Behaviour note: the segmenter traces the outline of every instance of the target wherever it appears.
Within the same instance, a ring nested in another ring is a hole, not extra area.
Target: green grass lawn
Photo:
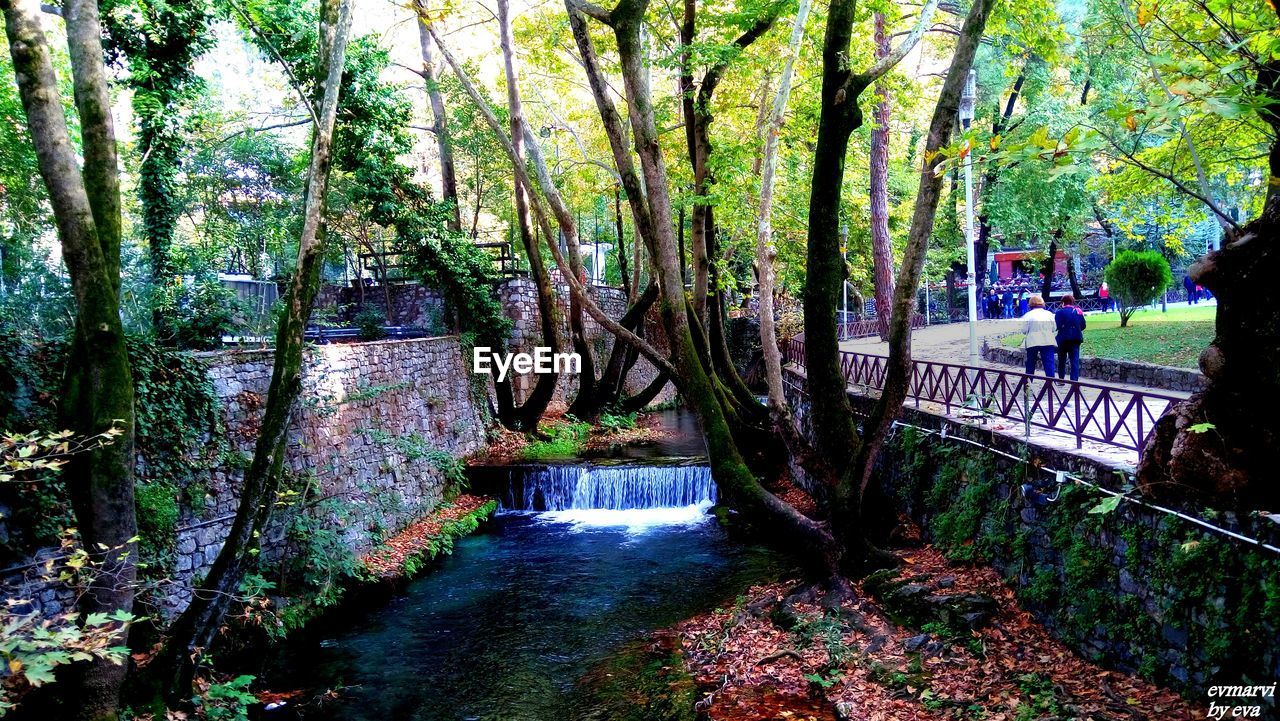
[[[1118,312],[1088,314],[1082,355],[1144,362],[1176,367],[1195,368],[1200,353],[1213,338],[1216,306],[1180,304],[1163,313],[1158,310],[1139,310],[1130,320],[1128,328],[1120,328]],[[1002,344],[1011,347],[1020,347],[1023,337],[1021,332],[1002,337]]]

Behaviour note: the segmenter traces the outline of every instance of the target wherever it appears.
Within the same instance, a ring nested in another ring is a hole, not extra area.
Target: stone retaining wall
[[[1111,511],[1090,513],[1107,496],[1082,484],[1067,483],[1058,494],[1055,476],[1040,469],[1061,470],[1091,483],[1118,490],[1127,482],[1118,468],[1067,451],[1025,444],[1016,438],[905,406],[900,421],[927,431],[899,426],[886,444],[875,473],[881,499],[918,522],[926,539],[959,561],[988,564],[1002,573],[1025,607],[1055,635],[1089,658],[1169,684],[1200,698],[1210,684],[1268,683],[1280,675],[1280,555],[1205,529],[1158,510],[1128,502]],[[1264,517],[1174,507],[1215,525],[1280,547],[1280,526]],[[803,376],[787,368],[788,396],[803,432],[811,432]],[[870,398],[850,393],[856,412],[870,412]]]
[[[529,278],[517,278],[504,282],[498,289],[503,308],[513,322],[509,346],[511,352],[528,352],[536,346],[542,345],[541,327],[536,284]],[[598,366],[595,373],[601,373],[613,346],[614,336],[584,311],[584,325],[588,342],[593,347]],[[606,314],[615,319],[621,319],[628,307],[627,298],[621,289],[607,286],[589,285],[588,292]],[[657,369],[642,356],[627,376],[624,391],[628,394],[638,393],[657,377]],[[556,285],[561,323],[561,333],[566,345],[564,352],[570,351],[568,322],[570,290],[566,284]],[[513,389],[517,402],[523,402],[536,383],[537,376],[531,373],[516,376],[513,381]],[[571,400],[579,382],[575,375],[568,375],[558,384],[556,398],[560,400]],[[655,399],[655,404],[674,398],[674,386],[669,384]],[[657,324],[647,324],[646,329],[656,332]]]
[[[392,532],[430,511],[440,502],[446,484],[438,467],[443,456],[462,457],[484,447],[484,423],[470,392],[470,368],[465,368],[457,337],[310,346],[305,359],[302,398],[290,427],[286,466],[292,485],[310,498],[341,497],[346,516],[323,519],[339,532],[345,548],[356,555],[370,549],[383,533]],[[180,523],[173,552],[172,583],[154,600],[165,614],[174,614],[188,604],[192,580],[206,573],[220,549],[238,505],[243,472],[252,453],[272,371],[272,350],[200,353],[224,411],[223,439],[228,442],[218,456],[205,459],[207,470],[188,480],[180,495]],[[4,598],[28,599],[47,616],[70,607],[75,595],[71,588],[45,582],[38,568],[28,568],[0,580]],[[263,538],[263,556],[270,562],[286,551],[285,523],[276,521]]]
[[[1081,357],[1081,378],[1190,393],[1200,390],[1206,382],[1204,376],[1197,370],[1177,368],[1137,362],[1095,357]],[[1024,368],[1025,352],[1022,348],[1010,348],[999,345],[992,345],[984,341],[981,353],[984,360]]]

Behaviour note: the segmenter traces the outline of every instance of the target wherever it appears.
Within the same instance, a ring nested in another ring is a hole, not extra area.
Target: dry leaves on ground
[[[464,494],[457,497],[450,505],[438,509],[427,516],[411,524],[368,554],[364,560],[364,566],[374,576],[388,578],[400,575],[406,560],[431,548],[432,543],[438,540],[448,525],[470,514],[491,500],[487,497]]]
[[[677,625],[687,665],[701,688],[704,711],[715,721],[759,721],[788,718],[845,719],[879,721],[983,719],[989,721],[1052,718],[1120,720],[1151,719],[1175,721],[1194,718],[1193,707],[1175,693],[1125,673],[1108,670],[1084,660],[1059,641],[1017,603],[1013,593],[992,569],[952,565],[936,549],[927,546],[902,553],[899,577],[950,594],[984,594],[996,600],[996,614],[986,627],[950,638],[895,624],[861,586],[838,606],[820,590],[783,582],[753,588],[735,608],[701,615]]]

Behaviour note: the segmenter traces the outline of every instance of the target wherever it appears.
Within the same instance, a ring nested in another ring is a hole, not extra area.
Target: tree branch
[[[928,0],[921,12],[916,24],[905,39],[887,55],[878,61],[868,70],[861,75],[864,84],[869,85],[884,75],[903,59],[913,48],[931,25],[933,16],[938,6],[938,0]]]

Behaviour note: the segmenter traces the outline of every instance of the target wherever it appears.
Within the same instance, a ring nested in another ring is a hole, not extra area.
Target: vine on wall
[[[895,477],[897,498],[922,519],[932,541],[954,561],[989,564],[1003,571],[1025,606],[1043,615],[1048,626],[1087,653],[1134,669],[1147,678],[1188,689],[1198,689],[1214,681],[1269,677],[1280,628],[1280,559],[1166,514],[1155,514],[1128,503],[1107,511],[1096,493],[1075,484],[1064,487],[1057,501],[1037,507],[1021,498],[1020,487],[1032,470],[1028,464],[1005,461],[983,450],[936,442],[936,438],[907,427],[898,440],[901,473]]]

